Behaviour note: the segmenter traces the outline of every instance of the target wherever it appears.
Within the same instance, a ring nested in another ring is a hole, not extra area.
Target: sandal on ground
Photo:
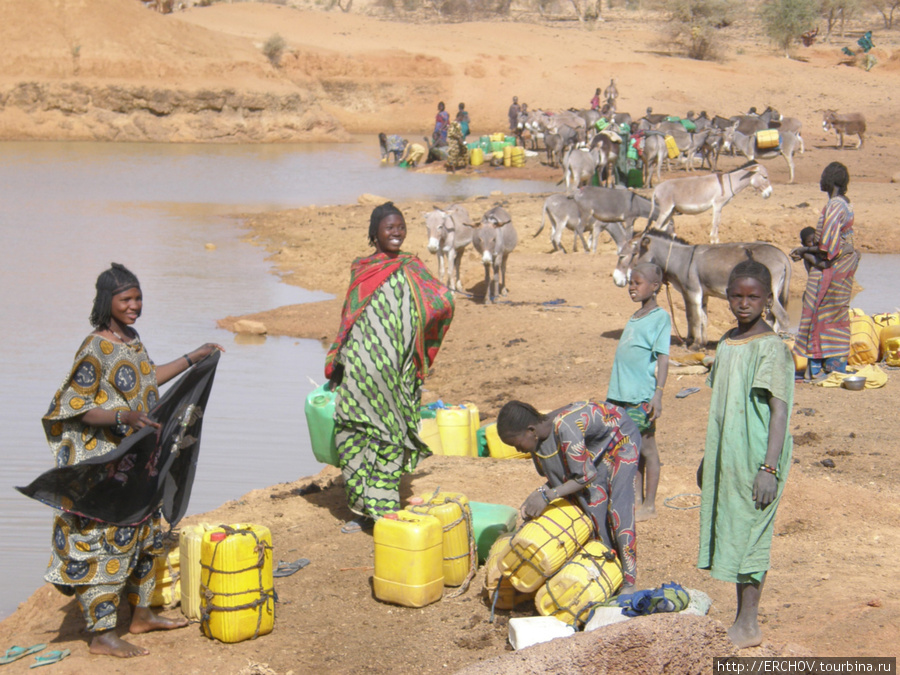
[[[279,561],[277,567],[273,572],[273,577],[286,577],[291,575],[310,564],[310,560],[305,558],[301,558],[293,562]]]
[[[35,663],[29,666],[30,669],[36,668],[41,666],[48,665],[60,662],[65,658],[70,655],[70,649],[64,649],[62,650],[55,650],[39,655],[35,657]]]
[[[370,531],[374,526],[374,520],[362,516],[349,521],[341,528],[341,532],[346,534],[355,533],[363,531]]]
[[[700,391],[700,387],[688,387],[681,390],[675,394],[676,398],[684,398]]]
[[[0,665],[4,665],[15,661],[26,656],[40,651],[46,648],[47,644],[37,644],[30,647],[13,646],[6,650],[3,656],[0,656]]]

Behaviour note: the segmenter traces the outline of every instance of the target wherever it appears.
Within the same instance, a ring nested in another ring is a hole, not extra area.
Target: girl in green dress
[[[698,483],[702,489],[698,568],[710,570],[713,577],[736,584],[737,608],[735,621],[728,631],[729,636],[740,649],[761,644],[762,636],[757,617],[759,601],[769,565],[774,519],[791,462],[792,440],[787,431],[793,396],[794,366],[790,351],[783,341],[761,317],[773,299],[770,273],[765,266],[751,259],[738,264],[731,272],[726,297],[739,325],[723,337],[718,346],[715,361],[708,380],[712,390],[705,451],[698,473]]]

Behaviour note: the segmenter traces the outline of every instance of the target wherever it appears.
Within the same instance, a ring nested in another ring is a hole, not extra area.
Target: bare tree
[[[882,15],[885,28],[889,29],[892,28],[893,18],[893,14],[900,6],[900,0],[867,0],[867,5],[876,10]]]
[[[601,0],[570,0],[578,18],[579,22],[602,20],[601,11]]]
[[[840,36],[844,37],[845,22],[853,17],[860,5],[860,0],[822,0],[821,5],[821,12],[826,21],[826,39],[830,37],[836,25],[840,24]]]

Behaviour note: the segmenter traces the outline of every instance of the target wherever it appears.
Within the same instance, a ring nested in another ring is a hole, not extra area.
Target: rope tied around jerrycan
[[[540,517],[523,523],[514,534],[512,540],[515,541],[525,527],[535,526],[543,530],[548,540],[537,549],[541,550],[555,541],[558,549],[566,550],[566,539],[573,545],[573,550],[577,551],[583,545],[577,539],[574,526],[578,519],[570,517],[568,525],[563,526],[545,512]],[[510,552],[515,554],[518,559],[518,564],[502,573],[502,578],[512,578],[525,565],[530,566],[543,580],[543,585],[552,574],[547,574],[534,561],[534,556],[527,558],[522,556],[515,546],[510,546]],[[500,586],[499,579],[493,594],[491,612],[489,622],[493,623],[495,606],[499,596]],[[551,523],[559,529],[558,533],[551,533],[543,521]],[[588,518],[579,508],[580,518]],[[559,515],[566,515],[560,509]]]
[[[576,614],[571,610],[589,590],[590,583],[584,585],[569,605],[563,605],[553,592],[550,584],[545,585],[547,593],[557,608],[570,614],[573,618],[574,624],[584,623],[582,616],[587,614],[596,606],[601,604],[614,594],[616,588],[612,579],[606,569],[606,563],[616,562],[617,557],[615,551],[608,549],[601,555],[592,554],[583,548],[572,557],[574,558],[564,564],[557,573],[561,572],[567,565],[576,565],[585,568],[592,581],[596,581],[599,585],[601,578],[609,590],[605,599],[597,602],[590,602]],[[593,569],[589,568],[574,560],[578,555],[591,563]]]
[[[239,574],[256,569],[258,578],[258,587],[232,593],[214,592],[200,580],[200,595],[206,602],[202,605],[200,622],[204,632],[211,635],[209,624],[212,612],[217,611],[229,612],[250,609],[255,609],[266,604],[270,598],[274,600],[274,588],[269,591],[265,590],[262,578],[266,552],[274,547],[261,540],[252,529],[236,529],[223,524],[219,528],[224,530],[224,537],[216,542],[210,564],[206,565],[201,562],[201,568],[209,572],[207,579],[210,583],[214,574]],[[243,569],[233,570],[226,570],[216,569],[214,565],[220,544],[228,537],[236,534],[251,535],[257,543],[253,549],[257,554],[257,560],[255,564]],[[213,601],[216,596],[229,597],[245,595],[258,590],[259,596],[252,601],[238,605],[227,607],[216,605]],[[262,617],[262,611],[257,611],[257,621],[255,630],[251,639],[256,639],[259,635]]]
[[[443,497],[444,501],[439,503],[434,502],[440,492],[440,488],[438,486],[429,498],[425,499],[423,504],[408,505],[410,511],[421,514],[428,514],[430,507],[448,503],[454,503],[459,507],[460,515],[456,520],[442,526],[442,531],[446,533],[451,531],[465,520],[468,545],[468,552],[455,556],[446,556],[442,559],[451,561],[469,557],[469,570],[465,579],[457,590],[446,595],[447,598],[454,598],[463,594],[468,590],[469,586],[477,571],[477,545],[475,541],[471,510],[468,504],[456,497]]]

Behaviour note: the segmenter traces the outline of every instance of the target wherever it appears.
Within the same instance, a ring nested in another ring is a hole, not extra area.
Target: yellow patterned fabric
[[[888,377],[886,373],[876,365],[868,365],[854,372],[841,373],[837,372],[830,373],[827,378],[815,383],[819,386],[828,388],[835,387],[840,387],[845,378],[853,376],[862,376],[866,377],[865,389],[881,388],[887,383]]]
[[[83,414],[92,409],[150,411],[159,399],[155,367],[139,338],[123,345],[93,334],[87,337],[79,349],[72,367],[54,396],[49,409],[42,422],[58,468],[105,455],[114,450],[125,436],[127,427],[85,425]],[[120,585],[130,578],[137,585],[153,568],[153,556],[162,550],[159,512],[138,526],[121,527],[64,512],[54,515],[51,558],[44,579],[59,586]]]

